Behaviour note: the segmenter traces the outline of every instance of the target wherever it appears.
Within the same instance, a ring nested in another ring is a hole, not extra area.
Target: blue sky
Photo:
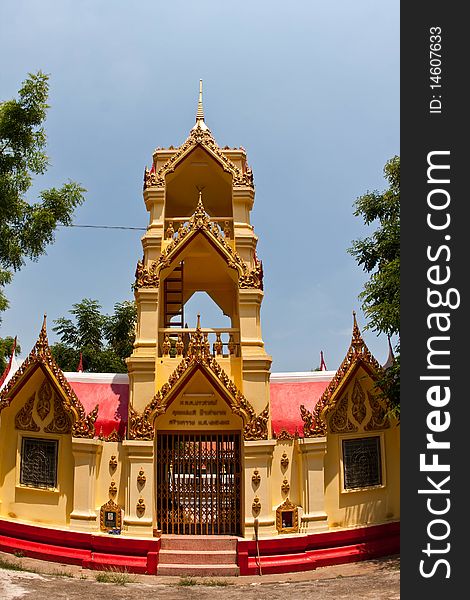
[[[357,297],[367,277],[347,252],[352,241],[370,233],[353,213],[354,199],[369,190],[386,188],[382,166],[399,151],[399,1],[259,1],[231,3],[214,0],[127,1],[11,0],[0,3],[0,99],[13,98],[28,73],[40,70],[50,74],[50,106],[46,127],[51,168],[36,182],[34,190],[60,185],[68,179],[80,182],[88,191],[84,205],[75,213],[76,224],[146,226],[148,219],[142,197],[142,176],[156,147],[182,144],[194,122],[199,80],[203,78],[205,119],[220,146],[244,146],[254,173],[256,192],[252,221],[259,239],[258,253],[264,264],[265,294],[262,310],[262,329],[267,351],[273,356],[272,371],[306,371],[318,366],[321,349],[329,369],[337,369],[349,346],[354,308],[362,329],[366,323]],[[84,297],[100,300],[104,312],[111,313],[114,303],[130,298],[136,262],[142,257],[141,231],[59,229],[55,242],[37,263],[28,263],[5,290],[11,306],[3,315],[0,336],[18,335],[25,357],[35,341],[46,312],[50,341],[55,341],[53,322]],[[365,341],[380,363],[387,358],[387,339],[365,331]]]

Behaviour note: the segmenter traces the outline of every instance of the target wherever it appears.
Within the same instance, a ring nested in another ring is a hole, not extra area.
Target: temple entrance
[[[156,449],[157,465],[157,527],[164,534],[223,535],[241,535],[241,458],[239,433],[199,432],[157,433]]]

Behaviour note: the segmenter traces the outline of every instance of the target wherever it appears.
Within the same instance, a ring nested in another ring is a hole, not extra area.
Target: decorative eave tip
[[[197,109],[196,116],[196,122],[192,129],[194,130],[198,128],[204,130],[209,130],[204,120],[203,97],[203,84],[202,79],[200,79],[199,86],[199,93]]]
[[[393,366],[395,359],[393,350],[390,338],[390,336],[386,336],[388,337],[388,356],[386,361],[383,366],[385,370]]]

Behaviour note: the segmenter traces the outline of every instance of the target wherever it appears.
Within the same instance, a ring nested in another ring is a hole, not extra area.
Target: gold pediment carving
[[[37,342],[30,353],[10,380],[0,393],[0,412],[11,404],[13,399],[19,391],[31,372],[40,367],[48,379],[48,383],[55,392],[59,393],[62,407],[71,418],[73,422],[72,435],[76,437],[92,438],[94,434],[94,425],[98,412],[98,406],[87,416],[85,409],[54,359],[50,350],[47,336],[46,323],[45,317]],[[46,414],[47,404],[41,399],[41,413]]]
[[[173,398],[196,369],[201,369],[215,388],[220,391],[233,413],[242,418],[248,430],[261,431],[260,435],[264,435],[264,428],[268,418],[267,407],[258,417],[252,406],[229,377],[211,353],[207,335],[198,327],[191,336],[187,356],[182,359],[167,381],[156,394],[140,415],[131,406],[129,410],[129,424],[128,435],[129,439],[153,439],[154,434],[153,423],[155,418],[165,413]]]
[[[151,170],[146,169],[144,175],[144,190],[150,186],[165,186],[165,180],[166,176],[174,171],[179,163],[195,148],[199,145],[207,151],[220,165],[224,171],[232,174],[232,182],[234,186],[246,186],[253,187],[253,174],[250,168],[246,167],[244,171],[237,167],[222,151],[213,137],[209,129],[202,129],[198,127],[192,129],[187,139],[165,163],[161,168],[156,171],[153,167]]]

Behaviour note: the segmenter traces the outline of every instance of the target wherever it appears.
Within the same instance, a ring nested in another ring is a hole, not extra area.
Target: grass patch
[[[231,584],[229,581],[222,579],[209,579],[209,580],[202,582],[201,581],[201,585],[216,587],[223,587],[227,586]]]
[[[123,586],[129,583],[133,583],[136,581],[135,577],[131,575],[126,571],[121,571],[115,568],[110,568],[110,569],[103,571],[98,572],[95,578],[97,582],[102,583],[109,583]]]
[[[19,563],[11,561],[7,559],[0,558],[0,568],[7,569],[5,570],[21,571],[23,570],[22,566]]]
[[[0,568],[7,569],[5,570],[20,571],[35,573],[39,573],[36,569],[23,567],[20,562],[14,561],[4,558],[0,558]]]
[[[18,558],[21,558],[25,556],[24,552],[20,550],[17,550],[13,552],[14,556]]]
[[[198,584],[198,581],[197,583],[196,579],[189,577],[183,577],[182,579],[181,577],[177,584],[179,586],[185,587],[186,586],[194,586]]]
[[[71,573],[67,571],[57,570],[55,570],[48,574],[57,577],[63,577],[74,578],[74,575]]]
[[[232,584],[230,582],[223,579],[205,579],[203,578],[199,580],[191,577],[181,577],[177,584],[179,586],[197,586],[195,585],[214,587],[224,587]]]

